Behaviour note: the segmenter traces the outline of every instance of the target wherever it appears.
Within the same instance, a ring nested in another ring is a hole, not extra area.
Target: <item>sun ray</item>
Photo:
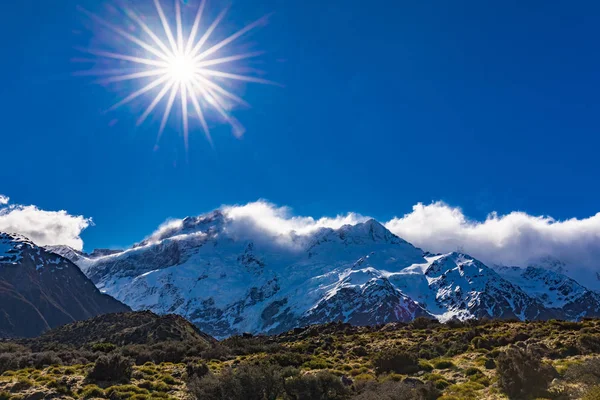
[[[189,145],[189,139],[188,134],[189,136],[188,114],[187,103],[187,86],[183,83],[181,83],[181,101],[183,126],[184,136],[184,142],[186,150],[188,149]]]
[[[201,84],[210,87],[224,96],[238,103],[243,106],[250,107],[250,106],[246,101],[232,93],[226,90],[217,84],[205,78],[198,74],[197,73],[196,78],[201,81]]]
[[[92,69],[83,71],[79,71],[73,72],[73,76],[105,76],[123,74],[133,71],[139,71],[139,69],[125,68],[119,68],[115,69]]]
[[[205,58],[209,55],[213,54],[225,46],[229,44],[249,31],[266,22],[269,16],[266,16],[248,25],[239,31],[220,42],[195,57],[195,60],[199,61]]]
[[[181,8],[179,0],[175,0],[176,18],[177,40],[177,44],[178,54],[183,54],[184,49],[183,40],[183,28],[182,23]]]
[[[252,77],[248,76],[229,73],[221,71],[206,69],[200,69],[199,72],[202,75],[206,75],[220,77],[235,80],[258,83],[274,85],[277,85],[277,83],[259,78]]]
[[[132,35],[113,25],[107,21],[81,7],[79,7],[80,10],[91,18],[118,34],[124,37],[130,41],[138,45],[147,51],[153,54],[167,62],[169,61],[168,55],[162,53],[153,47],[144,42],[138,38]]]
[[[169,23],[163,10],[159,0],[154,0],[155,5],[163,26],[163,28],[172,47],[173,53],[177,54],[176,53],[177,45],[173,36]]]
[[[126,14],[137,23],[143,29],[146,34],[148,34],[164,53],[170,57],[173,57],[174,55],[172,52],[163,42],[148,26],[133,10],[127,9]]]
[[[207,100],[215,109],[232,127],[235,136],[237,137],[241,136],[240,132],[243,132],[244,128],[240,123],[225,110],[225,108],[220,101],[218,96],[208,88],[202,86],[198,81],[194,81],[199,89],[204,95]]]
[[[185,50],[185,54],[190,54],[193,44],[194,46],[194,41],[198,31],[200,22],[202,17],[206,2],[206,0],[202,0],[202,1],[196,15],[192,29],[189,36]]]
[[[145,71],[118,76],[108,78],[97,81],[103,84],[110,83],[119,82],[155,76],[162,75],[164,76],[166,72],[164,69],[157,69],[155,70]]]
[[[137,121],[138,126],[142,124],[162,99],[175,83],[176,82],[168,82],[170,83],[166,84],[148,107],[142,115]]]
[[[190,96],[194,108],[202,126],[206,137],[210,144],[213,145],[212,137],[211,137],[209,128],[201,108],[198,101],[197,97],[193,95]],[[188,82],[186,85],[189,92],[193,93],[190,87],[191,84]]]
[[[209,66],[218,65],[238,61],[245,59],[256,57],[264,54],[264,52],[254,52],[252,53],[248,53],[237,55],[203,61],[201,61],[196,64],[197,68],[203,68]]]
[[[162,136],[162,135],[171,112],[171,110],[174,104],[175,98],[178,92],[178,85],[179,84],[175,83],[172,88],[170,96],[164,113],[163,116],[158,134],[157,140],[157,144]]]
[[[101,57],[109,58],[141,64],[146,65],[158,67],[168,67],[169,65],[167,62],[154,60],[133,56],[104,51],[100,51],[88,49],[81,49],[81,51]]]
[[[206,42],[212,34],[221,21],[225,16],[228,10],[226,7],[217,17],[194,47],[189,53],[188,56],[194,58],[197,53]]]
[[[168,80],[170,78],[167,76],[163,76],[150,83],[144,87],[133,93],[111,107],[107,111],[112,111],[126,104],[145,93],[149,91]]]

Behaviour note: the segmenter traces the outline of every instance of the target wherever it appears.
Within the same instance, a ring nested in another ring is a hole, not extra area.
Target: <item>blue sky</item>
[[[246,136],[236,140],[225,125],[213,124],[214,150],[199,130],[192,131],[188,159],[177,122],[170,123],[156,150],[157,123],[134,126],[138,113],[127,106],[109,114],[102,113],[116,100],[116,93],[72,74],[80,67],[71,60],[81,54],[73,48],[82,45],[85,16],[76,10],[79,4],[102,13],[100,2],[80,0],[41,1],[23,0],[3,4],[3,45],[0,148],[0,193],[11,197],[13,204],[33,204],[45,210],[61,210],[93,218],[96,225],[83,232],[86,248],[124,246],[140,240],[168,218],[199,214],[225,204],[242,204],[264,198],[304,215],[323,216],[353,211],[385,220],[410,212],[414,203],[440,200],[463,209],[468,218],[481,219],[494,210],[502,214],[517,210],[559,219],[588,217],[598,212],[600,165],[597,161],[600,70],[600,4],[591,1],[503,2],[427,2],[336,0],[321,1],[261,0],[233,0],[228,24],[238,27],[269,12],[275,12],[269,23],[248,39],[267,52],[262,69],[283,86],[248,85],[243,96],[254,107],[233,112],[246,126]]]

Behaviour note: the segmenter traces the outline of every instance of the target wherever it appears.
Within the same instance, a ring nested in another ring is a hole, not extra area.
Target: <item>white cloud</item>
[[[286,207],[278,207],[265,201],[258,201],[240,206],[223,206],[222,210],[232,221],[238,229],[243,225],[252,225],[263,231],[275,235],[287,235],[293,232],[298,235],[305,235],[324,227],[336,229],[347,224],[355,224],[369,219],[356,213],[350,213],[333,217],[322,217],[318,219],[308,216],[294,216],[290,208]]]
[[[316,219],[309,216],[295,216],[290,208],[278,206],[263,200],[242,205],[225,205],[220,208],[226,219],[225,229],[230,236],[240,239],[252,239],[256,241],[271,242],[275,241],[279,244],[291,244],[295,236],[304,236],[322,228],[332,228],[336,229],[347,224],[354,224],[369,219],[356,213],[350,213],[333,217],[324,217]],[[144,243],[156,241],[168,237],[179,234],[184,225],[183,219],[170,219],[165,222],[153,233],[145,239]]]
[[[4,195],[0,194],[0,206],[5,205],[7,205],[9,202],[10,198]]]
[[[441,201],[427,205],[420,203],[414,206],[412,211],[400,218],[394,218],[383,225],[402,238],[425,250],[437,253],[460,250],[473,256],[488,264],[496,264],[525,266],[542,258],[553,257],[575,267],[598,268],[600,264],[600,213],[588,218],[559,221],[543,216],[534,216],[521,212],[512,212],[506,215],[491,214],[483,221],[474,221],[466,217],[460,208],[449,206]],[[221,210],[229,218],[226,227],[230,235],[258,240],[274,241],[289,243],[293,232],[297,235],[309,234],[323,227],[338,228],[346,224],[354,224],[367,220],[367,217],[354,213],[343,214],[333,217],[316,217],[295,215],[288,207],[279,207],[264,200],[243,205],[222,206]],[[176,233],[182,226],[182,220],[170,220],[149,238],[161,238]]]
[[[71,215],[64,211],[47,211],[39,209],[35,206],[12,205],[7,207],[0,207],[0,232],[17,233],[26,236],[35,243],[39,245],[67,245],[80,251],[83,247],[83,241],[80,236],[81,232],[92,224],[92,220],[84,217]],[[0,197],[0,204],[8,204],[2,203]],[[8,199],[4,196],[1,197]]]
[[[557,221],[547,216],[533,216],[523,212],[512,212],[506,215],[491,214],[483,221],[475,221],[468,219],[460,208],[449,206],[441,201],[426,205],[420,203],[414,206],[412,211],[401,218],[395,218],[383,224],[392,232],[426,251],[437,252],[463,251],[489,264],[517,265],[524,266],[550,256],[573,266],[596,268],[600,265],[600,213],[588,218]],[[323,227],[338,228],[346,224],[354,224],[365,221],[367,217],[354,213],[318,218],[294,215],[290,208],[276,206],[263,200],[245,205],[225,206],[221,209],[231,220],[228,226],[230,232],[257,237],[262,233],[269,238],[279,235],[279,239],[287,239],[292,231],[299,235],[309,234]]]
[[[387,228],[397,235],[426,250],[434,252],[447,252],[459,249],[487,263],[524,266],[529,263],[548,256],[556,258],[568,264],[590,268],[600,266],[600,213],[588,218],[557,221],[550,217],[540,216],[532,216],[522,212],[514,212],[500,216],[495,213],[489,214],[485,221],[472,221],[465,216],[460,208],[452,207],[440,201],[429,205],[419,204],[413,206],[413,211],[400,218],[394,218],[386,224]]]

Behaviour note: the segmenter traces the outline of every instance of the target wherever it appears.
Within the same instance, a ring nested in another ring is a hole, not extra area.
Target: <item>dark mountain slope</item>
[[[29,337],[38,335],[45,331],[54,327],[106,313],[128,311],[128,307],[111,297],[100,292],[75,264],[64,258],[37,246],[22,236],[0,233],[0,337]]]
[[[204,333],[182,317],[175,315],[168,315],[160,316],[148,311],[142,312],[130,312],[101,315],[88,320],[76,322],[53,329],[39,337],[28,341],[34,348],[45,348],[50,344],[57,344],[78,347],[96,343],[110,343],[120,346],[132,344],[152,344],[170,341],[189,342],[201,342],[205,344],[212,344],[217,340]]]

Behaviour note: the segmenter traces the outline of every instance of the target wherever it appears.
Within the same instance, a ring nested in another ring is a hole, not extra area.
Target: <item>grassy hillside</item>
[[[374,327],[353,327],[342,323],[298,329],[275,337],[232,337],[219,343],[190,332],[184,323],[174,331],[180,334],[158,335],[151,326],[162,332],[165,328],[162,319],[175,326],[174,321],[148,313],[131,313],[113,320],[115,324],[129,321],[129,327],[96,324],[85,344],[66,333],[93,328],[74,324],[35,340],[0,342],[0,398],[40,399],[51,396],[71,398],[147,399],[152,398],[247,399],[251,400],[276,399],[357,399],[368,400],[545,398],[550,399],[600,399],[600,320],[587,320],[579,323],[555,321],[537,322],[486,321],[443,324],[420,319],[410,324],[396,324]],[[122,340],[124,331],[140,331],[135,340]],[[141,331],[135,328],[136,324],[146,327]],[[113,333],[101,334],[102,329]]]

